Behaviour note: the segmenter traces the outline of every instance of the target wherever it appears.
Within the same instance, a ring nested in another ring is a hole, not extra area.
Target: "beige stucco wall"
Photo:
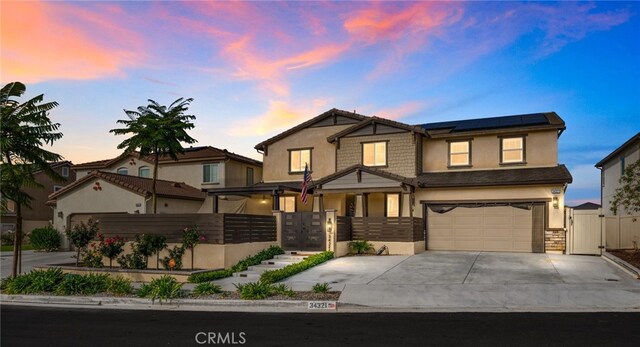
[[[547,228],[564,228],[564,190],[562,186],[544,186],[523,186],[501,187],[471,188],[431,189],[421,189],[415,192],[415,196],[416,204],[423,200],[438,201],[467,202],[489,200],[507,200],[546,199],[551,200],[554,196],[558,197],[559,203],[559,208],[554,208],[550,202],[547,209]],[[422,209],[417,207],[414,211],[414,216],[422,218]],[[554,195],[551,189],[557,189],[562,193]]]
[[[56,208],[54,210],[54,227],[61,232],[65,230],[67,219],[70,214],[75,213],[101,213],[120,212],[135,213],[135,211],[142,213],[146,213],[145,197],[126,190],[107,181],[98,178],[94,178],[85,183],[71,192],[63,195],[57,198]],[[99,182],[102,190],[93,190],[94,182]],[[58,217],[58,212],[63,212],[63,218]],[[140,203],[140,207],[135,205]]]
[[[387,148],[388,157],[387,158],[387,166],[379,169],[406,177],[416,177],[416,146],[414,135],[409,132],[402,133],[349,137],[344,137],[340,139],[340,145],[337,151],[337,171],[341,170],[356,164],[362,164],[362,142],[388,141]]]
[[[341,125],[309,128],[303,129],[274,143],[270,144],[267,149],[267,155],[263,156],[263,178],[265,182],[288,181],[302,181],[302,174],[289,175],[289,154],[288,149],[313,147],[311,157],[313,178],[316,180],[335,172],[335,146],[327,141],[327,137],[353,125],[349,125]]]
[[[128,174],[132,176],[138,176],[139,171],[139,167],[146,166],[153,172],[153,164],[150,162],[139,158],[134,156],[128,156],[106,168],[100,169],[100,171],[114,172],[115,174],[119,168],[124,167],[128,169]],[[78,179],[82,178],[95,169],[81,169],[75,171]],[[135,163],[135,165],[130,164],[132,159]]]
[[[189,200],[166,198],[159,197],[157,204],[157,213],[198,213],[203,205],[203,201]],[[151,212],[153,211],[152,204],[152,200],[147,200],[147,211]]]
[[[556,166],[558,162],[557,137],[557,130],[546,130],[546,131],[527,132],[525,140],[525,156],[526,164],[522,167],[533,167]],[[468,136],[463,138],[472,138],[471,145],[471,168],[457,168],[454,170],[481,170],[505,168],[500,163],[500,138],[495,135]],[[447,139],[433,139],[423,138],[423,171],[427,172],[448,171],[448,146]],[[508,136],[507,132],[499,136]]]
[[[213,188],[225,188],[225,162],[218,162],[212,161],[210,162],[178,163],[166,163],[159,166],[158,176],[160,179],[179,182],[183,182],[198,189]],[[218,175],[219,183],[203,183],[203,170],[202,165],[206,163],[218,163]]]
[[[367,202],[368,208],[368,217],[385,217],[385,194],[381,193],[369,193]]]
[[[253,180],[254,184],[262,181],[262,167],[257,166],[239,162],[235,161],[229,161],[225,163],[225,174],[226,180],[225,185],[228,187],[243,187],[247,185],[247,168],[253,168],[254,174]]]
[[[389,254],[394,255],[412,255],[420,253],[425,251],[425,245],[424,241],[410,242],[385,242],[383,241],[379,242],[375,241],[371,243],[376,251],[382,247],[383,245],[387,246],[389,250]],[[349,245],[351,241],[341,241],[336,243],[336,251],[335,253],[337,257],[344,256],[350,253]]]

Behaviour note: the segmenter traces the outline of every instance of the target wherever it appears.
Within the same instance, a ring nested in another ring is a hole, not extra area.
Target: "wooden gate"
[[[326,247],[325,222],[325,212],[294,212],[292,213],[282,213],[282,246],[284,250],[317,251],[324,251]]]
[[[602,251],[602,224],[600,216],[601,209],[593,210],[580,210],[568,209],[568,223],[570,234],[570,254],[597,255],[601,255]]]

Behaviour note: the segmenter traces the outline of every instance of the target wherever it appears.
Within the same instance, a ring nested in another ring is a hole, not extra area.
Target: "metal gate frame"
[[[325,222],[326,212],[289,212],[287,213],[282,213],[282,238],[281,245],[284,250],[307,251],[326,251],[326,227]]]

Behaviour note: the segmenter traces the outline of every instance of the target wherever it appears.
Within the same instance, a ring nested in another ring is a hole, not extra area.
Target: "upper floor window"
[[[464,141],[455,141],[449,142],[449,166],[471,166],[471,140],[466,140]]]
[[[280,211],[287,212],[295,212],[296,202],[296,197],[294,196],[280,196],[279,199]]]
[[[219,183],[218,172],[218,165],[217,163],[214,163],[210,164],[204,164],[203,167],[203,183]]]
[[[366,166],[387,166],[387,142],[375,142],[371,143],[362,143],[362,164]]]
[[[70,176],[69,175],[69,167],[65,166],[64,165],[61,169],[61,176],[66,177]]]
[[[246,172],[246,185],[248,186],[252,186],[254,183],[254,172],[253,168],[249,167],[247,167]]]
[[[139,177],[150,178],[151,176],[150,168],[146,166],[143,166],[139,168]]]
[[[117,173],[123,175],[128,175],[128,169],[125,167],[121,167],[117,169]]]
[[[524,137],[512,137],[508,138],[501,138],[501,163],[523,163],[525,159],[524,154]]]
[[[400,215],[400,194],[387,194],[386,197],[386,216],[389,217],[399,217]]]
[[[53,192],[56,192],[62,189],[64,187],[56,185],[54,186],[53,187]]]
[[[620,157],[621,171],[621,176],[624,176],[625,172],[625,157],[624,155]]]
[[[305,165],[308,165],[308,169],[312,171],[311,164],[311,149],[293,149],[289,151],[289,173],[302,173],[305,169]]]

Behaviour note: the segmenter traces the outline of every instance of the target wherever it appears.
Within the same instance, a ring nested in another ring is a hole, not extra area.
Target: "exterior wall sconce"
[[[64,218],[64,213],[61,211],[60,210],[57,214],[58,217],[60,218]]]
[[[266,204],[267,200],[266,202],[266,198],[265,195],[262,195],[261,203],[264,204]]]
[[[552,204],[554,208],[555,209],[559,209],[559,201],[558,197],[555,197],[555,195],[552,199]]]
[[[331,233],[333,228],[333,222],[331,218],[329,218],[326,225],[326,229],[328,233]]]

